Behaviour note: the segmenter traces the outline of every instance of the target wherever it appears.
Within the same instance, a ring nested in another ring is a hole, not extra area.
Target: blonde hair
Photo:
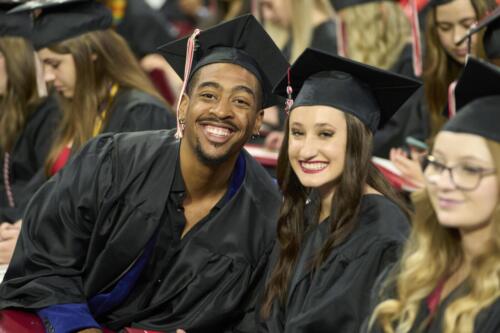
[[[311,6],[311,0],[290,0],[290,6],[292,15],[291,22],[291,39],[292,41],[290,62],[295,61],[304,50],[311,45],[315,26],[313,22],[313,9],[315,8],[333,18],[334,16],[334,12],[329,0],[313,0],[315,5]]]
[[[371,2],[345,8],[340,11],[339,14],[345,27],[345,31],[347,40],[346,51],[346,56],[357,61],[384,69],[389,69],[397,62],[404,47],[409,43],[411,35],[411,29],[409,21],[398,3],[393,1],[382,1],[380,2]]]
[[[94,125],[99,113],[99,106],[106,99],[112,84],[117,83],[120,88],[132,88],[148,93],[163,102],[163,99],[156,90],[140,66],[124,39],[112,30],[93,31],[77,36],[48,47],[51,51],[61,54],[71,54],[75,63],[76,74],[75,95],[70,99],[60,96],[60,104],[63,116],[58,128],[57,137],[54,142],[45,165],[46,174],[50,175],[50,169],[57,159],[62,148],[70,142],[73,142],[72,148],[78,149],[93,136]],[[109,120],[109,113],[104,121]]]
[[[12,150],[17,138],[24,128],[27,120],[30,115],[36,108],[39,104],[41,100],[38,95],[37,89],[35,55],[32,45],[26,39],[19,37],[2,37],[0,40],[0,51],[5,59],[5,64],[7,75],[7,88],[5,94],[0,97],[0,147],[3,152],[9,152]]]
[[[461,248],[459,235],[457,230],[443,227],[439,224],[427,193],[425,190],[414,195],[415,211],[414,222],[411,234],[404,251],[398,269],[393,271],[383,286],[381,294],[391,285],[396,287],[397,297],[385,300],[376,306],[370,321],[370,327],[377,322],[385,333],[407,333],[417,324],[415,322],[420,305],[432,292],[443,277],[447,274],[451,273],[462,263],[463,255]],[[492,217],[493,229],[492,239],[481,256],[473,260],[470,274],[466,281],[468,288],[466,294],[453,301],[445,310],[443,320],[443,333],[472,333],[474,328],[474,322],[478,313],[493,303],[500,295],[500,203],[498,203]],[[496,170],[497,183],[500,189],[500,144],[493,141],[486,140],[489,149],[493,157]]]

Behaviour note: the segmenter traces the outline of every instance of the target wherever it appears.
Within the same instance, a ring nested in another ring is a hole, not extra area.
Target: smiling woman
[[[498,333],[500,328],[500,239],[499,235],[500,209],[500,115],[498,108],[500,101],[500,71],[495,67],[471,58],[468,62],[456,89],[458,113],[438,133],[425,175],[427,188],[413,197],[416,206],[412,232],[399,263],[383,275],[374,290],[372,300],[375,308],[366,332],[376,333],[380,332],[477,333]]]
[[[368,313],[368,305],[363,298],[369,293],[378,273],[388,264],[396,260],[396,254],[405,237],[409,227],[404,206],[370,161],[373,134],[419,86],[418,82],[367,65],[307,48],[291,68],[291,85],[296,96],[286,124],[284,142],[279,156],[278,169],[278,180],[284,196],[278,223],[278,243],[274,250],[260,314],[260,332],[358,332],[362,320]],[[274,89],[280,94],[286,96],[287,77]]]

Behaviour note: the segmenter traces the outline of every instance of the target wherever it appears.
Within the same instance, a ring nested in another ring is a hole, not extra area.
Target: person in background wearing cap
[[[171,128],[175,127],[175,118],[140,67],[123,38],[111,29],[112,19],[111,13],[101,4],[85,1],[47,1],[24,4],[16,8],[17,12],[41,7],[41,13],[35,18],[33,38],[38,54],[44,65],[45,78],[57,91],[63,115],[62,120],[56,131],[56,136],[45,164],[46,176],[51,176],[63,167],[71,154],[79,149],[92,137],[105,132],[124,132]]]
[[[341,54],[351,59],[410,77],[416,77],[413,66],[410,22],[399,2],[392,0],[331,0],[337,14],[337,20],[341,21],[340,25],[344,31],[338,35],[343,37],[340,43]],[[374,155],[387,158],[391,147],[402,145],[408,132],[412,132],[414,127],[419,127],[418,121],[415,123],[412,112],[397,112],[385,126],[378,131],[374,137]]]
[[[69,164],[45,184],[30,202],[13,258],[0,289],[0,309],[12,307],[36,311],[48,328],[53,327],[55,332],[70,332],[91,328],[99,329],[99,324],[115,329],[127,326],[170,332],[180,327],[189,332],[255,332],[254,299],[262,284],[268,257],[274,245],[277,215],[280,202],[278,189],[265,170],[242,148],[252,134],[258,133],[265,107],[272,101],[272,87],[286,70],[288,64],[279,50],[253,16],[247,15],[163,47],[162,52],[168,61],[184,79],[186,90],[179,101],[179,131],[168,130],[102,135],[86,144]]]
[[[0,153],[2,168],[0,180],[0,264],[6,264],[10,261],[20,229],[20,222],[16,222],[22,217],[22,202],[31,197],[38,188],[28,188],[28,184],[38,172],[43,170],[53,137],[53,129],[57,124],[59,113],[55,99],[48,97],[38,61],[36,54],[31,43],[32,23],[28,14],[7,15],[6,12],[16,5],[9,2],[0,2]]]
[[[447,104],[449,89],[450,84],[457,79],[464,66],[468,50],[467,43],[455,44],[466,35],[469,28],[496,6],[495,0],[432,0],[428,3],[430,7],[425,20],[425,52],[423,64],[423,79],[424,83],[422,91],[413,98],[401,111],[410,113],[414,115],[412,122],[418,122],[420,126],[416,126],[406,134],[431,145],[435,136],[448,118],[443,114]],[[403,176],[413,183],[417,187],[422,187],[425,183],[420,163],[421,154],[412,149],[410,156],[402,149],[396,147],[390,150],[389,157],[396,167],[402,172]],[[482,40],[476,36],[472,40],[472,53],[484,59],[484,52]]]
[[[268,22],[275,26],[279,29],[283,29],[288,35],[288,39],[282,49],[284,55],[288,61],[293,62],[308,47],[319,49],[332,54],[337,54],[337,32],[335,18],[335,14],[329,0],[259,0],[258,7],[264,23]],[[281,145],[283,138],[283,125],[285,120],[281,109],[273,108],[266,111],[264,122],[263,133],[270,132],[266,135],[265,146],[270,149],[278,150]]]
[[[363,332],[377,333],[381,332],[472,333],[500,333],[500,233],[500,111],[500,69],[472,57],[467,63],[455,91],[458,112],[437,135],[431,156],[427,156],[428,165],[425,171],[426,189],[414,194],[416,209],[412,232],[405,248],[401,261],[391,269],[381,275],[372,297],[372,302],[376,307]]]
[[[372,135],[420,85],[417,81],[347,59],[308,48],[290,69],[290,84],[287,88],[287,77],[274,89],[285,97],[291,86],[296,96],[286,125],[285,140],[280,152],[277,176],[284,198],[278,223],[278,243],[271,258],[267,283],[261,306],[259,332],[287,333],[310,332],[334,332],[357,333],[369,309],[366,300],[379,273],[389,264],[395,261],[409,228],[408,215],[402,202],[371,162]]]
[[[484,34],[483,41],[485,50],[488,60],[497,66],[500,66],[500,11],[497,10],[493,21],[488,25]]]

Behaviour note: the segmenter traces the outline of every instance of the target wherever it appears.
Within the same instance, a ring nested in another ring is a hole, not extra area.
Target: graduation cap
[[[25,13],[14,14],[12,15],[7,14],[8,11],[22,3],[21,1],[11,0],[0,0],[0,37],[22,37],[27,39],[31,39],[33,23],[31,18],[29,14]]]
[[[470,43],[472,35],[473,35],[479,32],[486,27],[486,30],[483,39],[484,48],[488,58],[492,59],[496,58],[500,58],[500,7],[497,7],[494,11],[487,16],[482,19],[468,31],[468,32],[456,45],[461,44],[466,38],[469,42],[469,54],[470,52]]]
[[[176,72],[184,81],[181,95],[185,89],[187,84],[197,70],[206,65],[216,63],[231,63],[241,66],[254,74],[261,84],[263,95],[263,108],[268,107],[274,104],[272,96],[272,88],[278,81],[289,65],[279,49],[254,16],[248,14],[226,22],[201,32],[197,31],[190,37],[171,42],[158,49]],[[178,136],[182,135],[178,129]],[[179,103],[176,108],[179,109]]]
[[[400,107],[421,85],[418,81],[397,74],[341,57],[308,48],[302,54],[291,67],[289,76],[285,75],[274,90],[278,95],[287,96],[287,86],[289,82],[292,89],[292,97],[294,97],[293,108],[301,106],[321,105],[333,107],[357,117],[373,132],[382,127]]]
[[[35,28],[33,34],[33,42],[36,49],[40,49],[50,45],[88,32],[109,29],[112,25],[112,16],[110,11],[102,4],[90,1],[74,0],[34,0],[17,7],[10,13],[18,12],[31,11],[38,9],[42,9],[42,13],[35,19]]]
[[[485,62],[481,60],[470,57],[467,62],[456,86],[455,91],[455,95],[458,112],[442,129],[446,131],[458,132],[476,134],[495,141],[500,142],[500,68]]]

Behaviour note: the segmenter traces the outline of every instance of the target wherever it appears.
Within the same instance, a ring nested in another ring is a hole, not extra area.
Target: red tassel
[[[179,98],[178,98],[176,111],[177,125],[177,131],[175,135],[179,139],[183,137],[183,129],[179,121],[179,114],[181,101],[186,89],[190,74],[193,60],[194,56],[195,47],[195,43],[197,36],[202,32],[198,29],[195,30],[188,40],[187,44],[186,55],[185,67],[184,74],[184,78]]]
[[[453,118],[456,114],[456,104],[455,89],[458,81],[454,81],[449,85],[448,90],[448,117],[449,119]]]
[[[419,23],[418,14],[417,0],[410,0],[411,10],[411,16],[412,40],[412,48],[413,50],[412,55],[414,74],[418,77],[422,75],[422,61],[421,46],[420,27]]]
[[[338,55],[342,56],[343,57],[347,57],[347,34],[346,30],[345,23],[339,16],[336,17],[337,27],[336,31],[337,39],[337,49]]]

